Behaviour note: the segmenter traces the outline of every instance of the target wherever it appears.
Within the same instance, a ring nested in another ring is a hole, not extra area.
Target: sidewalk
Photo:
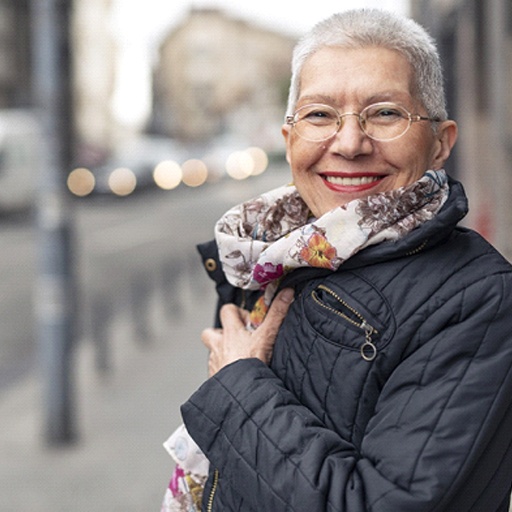
[[[195,301],[187,300],[182,314],[165,318],[155,297],[154,313],[157,318],[158,331],[147,345],[136,343],[131,318],[117,318],[112,332],[113,367],[104,377],[94,369],[94,352],[91,340],[82,340],[76,354],[77,420],[79,439],[72,447],[55,449],[45,448],[42,438],[40,387],[37,376],[31,376],[0,395],[0,511],[5,512],[143,512],[158,511],[172,471],[172,461],[161,445],[180,422],[179,407],[202,381],[206,373],[206,352],[199,339],[202,328],[210,325],[213,317],[213,287],[203,279],[200,290],[196,290]]]

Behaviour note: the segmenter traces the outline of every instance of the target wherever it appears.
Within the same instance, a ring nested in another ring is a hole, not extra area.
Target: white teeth
[[[325,176],[325,179],[329,182],[333,184],[345,186],[356,186],[368,184],[376,181],[380,178],[374,177],[353,177],[351,178],[345,177]]]

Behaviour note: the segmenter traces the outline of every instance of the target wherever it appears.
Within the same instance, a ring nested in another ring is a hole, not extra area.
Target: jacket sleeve
[[[235,287],[228,282],[223,271],[219,256],[216,242],[213,240],[196,246],[207,274],[215,283],[217,295],[217,300],[213,323],[214,327],[221,327],[220,316],[220,310],[223,305],[231,303],[235,304],[245,309],[251,310],[257,300],[262,293],[258,291],[253,291],[249,292]]]
[[[424,512],[502,511],[509,493],[512,468],[512,323],[510,316],[512,305],[510,282],[504,275],[496,275],[475,284],[447,300],[453,301],[450,308],[436,308],[418,332],[415,348],[405,355],[383,386],[374,412],[358,448],[325,425],[288,390],[270,368],[255,359],[237,361],[208,380],[181,408],[189,432],[219,472],[220,477],[256,510],[282,511],[391,512],[405,511]],[[434,318],[448,310],[453,312],[450,318]]]

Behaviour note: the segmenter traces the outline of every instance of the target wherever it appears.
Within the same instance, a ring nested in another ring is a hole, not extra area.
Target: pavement
[[[111,326],[110,346],[111,360],[110,369],[105,372],[97,371],[94,343],[86,338],[81,340],[74,354],[77,440],[73,444],[51,448],[44,442],[41,396],[42,381],[34,372],[0,393],[0,512],[140,512],[158,511],[173,468],[172,460],[161,445],[180,423],[179,407],[205,378],[207,354],[199,339],[201,329],[210,325],[213,317],[213,287],[202,274],[200,278],[184,276],[185,289],[180,290],[183,308],[173,316],[163,311],[161,297],[153,297],[151,310],[153,331],[149,340],[142,343],[137,338],[134,322],[128,312],[119,314]]]

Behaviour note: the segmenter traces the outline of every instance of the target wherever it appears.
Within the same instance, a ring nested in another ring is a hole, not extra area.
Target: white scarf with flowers
[[[434,217],[444,204],[449,194],[448,180],[444,170],[435,171],[429,170],[417,181],[407,186],[355,200],[334,209],[317,219],[310,217],[309,209],[293,185],[278,188],[230,209],[215,225],[215,235],[224,272],[228,281],[235,287],[251,290],[266,290],[254,312],[251,319],[256,326],[260,323],[283,276],[300,267],[317,267],[334,271],[345,261],[364,248],[388,240],[398,240],[417,227]]]
[[[446,173],[441,171],[426,171],[421,179],[408,186],[352,201],[329,212],[317,219],[311,218],[309,210],[294,186],[281,187],[231,209],[216,223],[215,234],[223,269],[229,282],[234,286],[250,290],[265,290],[251,313],[251,327],[256,327],[263,319],[281,279],[292,270],[301,267],[325,268],[334,271],[348,259],[362,249],[386,240],[397,240],[436,215],[448,198],[449,188]],[[203,487],[207,477],[209,462],[182,425],[174,433],[164,445],[177,464],[161,507],[161,512],[194,512],[200,509]]]

